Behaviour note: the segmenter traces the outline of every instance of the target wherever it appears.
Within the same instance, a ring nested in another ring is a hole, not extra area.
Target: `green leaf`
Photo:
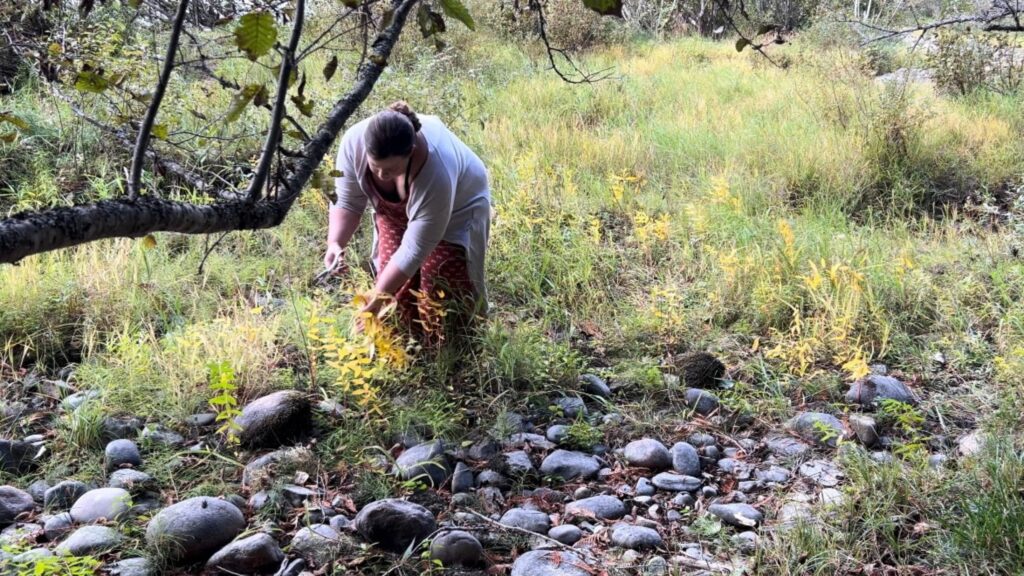
[[[262,85],[251,84],[242,88],[233,98],[226,117],[226,121],[230,123],[239,119],[244,110],[259,92],[264,89]]]
[[[440,0],[441,6],[445,14],[460,21],[471,30],[475,30],[475,23],[466,6],[459,0]],[[586,2],[595,0],[585,0]]]
[[[269,52],[277,40],[277,31],[273,16],[268,12],[261,11],[243,15],[240,19],[239,23],[234,32],[236,46],[247,55],[249,59],[254,61]]]
[[[24,120],[10,113],[0,113],[0,122],[7,122],[13,125],[21,130],[25,130],[29,129],[28,123]]]
[[[337,55],[333,55],[332,57],[324,67],[323,72],[325,82],[329,82],[335,73],[337,69],[338,63],[338,59]]]
[[[90,70],[83,70],[77,74],[74,85],[76,89],[82,92],[95,93],[101,93],[107,89],[110,84],[109,80],[96,71]]]
[[[300,94],[291,96],[290,99],[295,105],[303,116],[310,117],[314,106],[314,101],[307,99]]]
[[[168,127],[164,124],[153,124],[151,131],[151,137],[161,140],[166,140],[169,134]]]
[[[128,5],[133,8],[138,8],[142,5],[142,0],[128,0]]]
[[[622,9],[623,5],[622,0],[583,0],[583,4],[588,8],[602,15],[610,15],[622,18]]]
[[[738,52],[742,52],[744,48],[751,44],[747,38],[741,37],[736,41],[735,47]]]

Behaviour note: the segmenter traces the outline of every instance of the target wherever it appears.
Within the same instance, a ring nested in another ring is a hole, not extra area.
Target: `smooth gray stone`
[[[238,438],[243,447],[254,448],[265,447],[276,448],[304,437],[312,430],[312,415],[309,401],[301,392],[294,390],[282,390],[254,400],[245,406],[235,421],[240,427]]]
[[[157,570],[147,558],[131,558],[122,560],[108,566],[110,572],[110,576],[155,576]]]
[[[870,448],[874,446],[878,443],[879,439],[876,420],[870,416],[859,414],[851,414],[848,418],[849,425],[859,441],[865,446]]]
[[[415,479],[429,486],[439,487],[444,484],[451,472],[451,468],[445,453],[445,447],[442,441],[430,441],[405,450],[396,460],[395,467],[400,477],[404,480],[410,480]]]
[[[759,482],[770,483],[784,484],[789,481],[791,477],[791,473],[787,470],[778,466],[772,466],[765,470],[755,470],[755,477]]]
[[[36,548],[16,555],[12,558],[12,562],[16,564],[33,564],[38,562],[44,558],[51,558],[55,556],[49,549],[43,548]]]
[[[140,471],[132,469],[122,469],[114,471],[111,475],[108,482],[108,486],[114,488],[120,488],[128,491],[133,494],[137,494],[155,488],[155,481],[150,475]]]
[[[501,516],[500,523],[504,525],[522,529],[541,534],[546,534],[550,528],[550,520],[547,514],[536,510],[528,510],[520,508],[514,508],[507,511]]]
[[[158,551],[162,557],[173,563],[189,563],[206,560],[215,552],[236,538],[246,528],[246,522],[240,510],[234,505],[224,500],[208,497],[193,497],[163,509],[150,520],[146,532],[146,541],[149,546]]]
[[[636,466],[656,470],[662,470],[668,468],[672,465],[672,457],[667,448],[661,442],[649,438],[645,438],[628,443],[623,453],[626,460],[630,466]]]
[[[565,524],[551,528],[547,536],[557,541],[570,546],[582,539],[583,535],[581,530],[576,526],[569,524]]]
[[[637,496],[653,496],[656,492],[656,488],[649,479],[641,477],[643,478],[638,479],[636,486],[634,490]]]
[[[706,390],[694,388],[689,388],[685,391],[683,400],[685,404],[698,414],[704,416],[709,415],[718,410],[720,403],[717,397],[712,393]]]
[[[45,506],[45,493],[51,487],[46,480],[41,479],[33,482],[25,489],[30,494],[35,502]],[[70,506],[70,502],[69,504],[66,506]]]
[[[846,430],[842,423],[836,418],[829,414],[813,412],[806,412],[797,415],[786,424],[788,429],[805,440],[812,441],[824,446],[836,447],[839,440],[846,437]]]
[[[51,542],[55,542],[63,538],[72,531],[74,525],[74,521],[69,513],[60,513],[49,518],[45,521],[43,531],[47,540]]]
[[[580,416],[587,416],[588,412],[585,403],[581,398],[575,397],[562,397],[555,400],[555,405],[560,408],[563,416],[569,419],[574,419]]]
[[[705,433],[693,433],[687,440],[687,442],[696,448],[703,448],[709,446],[715,446],[717,442],[716,438],[712,435]]]
[[[853,404],[858,404],[864,407],[872,407],[885,400],[893,400],[916,406],[919,401],[917,397],[903,382],[888,376],[874,374],[853,383],[846,395],[846,402]]]
[[[555,444],[562,444],[568,437],[570,427],[565,425],[557,424],[549,427],[546,432],[546,439]]]
[[[594,567],[590,566],[576,553],[563,550],[535,550],[520,555],[513,564],[510,576],[592,576]]]
[[[504,462],[506,471],[511,475],[518,478],[533,473],[535,469],[529,455],[523,451],[516,451],[504,454]]]
[[[89,556],[98,555],[112,550],[118,547],[123,540],[122,535],[110,527],[92,525],[79,528],[54,549],[59,556]]]
[[[637,550],[644,550],[663,547],[664,543],[660,535],[656,530],[646,527],[623,524],[618,524],[612,527],[611,538],[611,543],[616,546],[628,549]]]
[[[81,524],[91,524],[103,519],[110,521],[120,520],[127,516],[132,506],[132,499],[130,494],[125,490],[117,488],[100,488],[84,493],[71,507],[70,513],[75,522]]]
[[[612,392],[610,388],[604,380],[598,376],[593,374],[582,374],[579,378],[580,383],[583,384],[584,392],[596,396],[607,399],[612,397]]]
[[[751,505],[739,503],[732,504],[713,504],[707,509],[710,513],[716,516],[729,525],[746,528],[755,527],[759,525],[763,520],[763,514]]]
[[[345,553],[350,553],[359,547],[349,536],[344,535],[324,523],[301,528],[293,538],[290,545],[290,551],[301,557],[314,566],[321,567],[326,566]]]
[[[431,560],[440,561],[443,567],[472,567],[480,565],[484,562],[484,551],[480,542],[470,533],[458,530],[452,530],[436,536],[432,541],[430,547]]]
[[[276,468],[301,469],[306,468],[306,472],[311,472],[316,463],[316,458],[312,452],[305,448],[289,448],[271,452],[252,460],[245,466],[242,476],[242,486],[247,488],[260,487],[274,478],[274,472]]]
[[[672,501],[673,504],[680,507],[687,508],[692,507],[696,502],[695,498],[691,494],[683,492],[685,493],[680,493],[675,496]]]
[[[490,470],[483,470],[478,476],[476,480],[477,487],[485,487],[490,486],[495,487],[501,490],[506,490],[511,487],[511,482],[503,475],[497,472]]]
[[[32,538],[43,531],[43,526],[35,523],[28,523],[18,522],[7,527],[0,531],[0,543],[5,543],[13,545],[17,545],[27,539]]]
[[[101,435],[104,441],[108,442],[120,439],[134,439],[138,437],[140,431],[144,426],[144,421],[140,418],[132,416],[114,416],[104,418],[101,426],[102,430]]]
[[[751,531],[743,531],[732,536],[731,541],[742,553],[749,554],[755,552],[759,543],[759,538],[755,532]]]
[[[591,517],[604,520],[615,520],[623,517],[626,513],[626,509],[624,504],[619,498],[608,495],[598,495],[568,503],[565,508],[566,513],[578,516]]]
[[[88,487],[85,483],[74,480],[67,480],[61,482],[46,490],[43,499],[44,508],[48,510],[65,510],[69,508],[88,491]]]
[[[811,460],[801,465],[798,469],[798,473],[803,477],[822,487],[834,487],[839,484],[844,475],[841,469],[834,462],[827,460]],[[887,452],[882,454],[889,455]]]
[[[678,442],[671,447],[672,467],[675,472],[688,476],[699,477],[701,472],[701,466],[699,454],[694,446],[685,442]]]
[[[473,444],[469,449],[467,455],[470,460],[481,461],[489,460],[495,456],[500,452],[500,445],[492,440],[484,440]]]
[[[701,487],[702,481],[698,478],[678,474],[669,472],[664,472],[654,476],[652,482],[657,488],[662,490],[678,492],[692,492],[697,490]]]
[[[460,493],[469,492],[474,485],[474,474],[473,469],[461,462],[456,464],[452,479],[452,483],[451,487],[452,493]]]
[[[415,503],[397,499],[385,499],[368,504],[357,515],[354,520],[355,528],[368,542],[375,543],[387,550],[395,552],[404,552],[412,543],[418,543],[427,538],[436,530],[436,520],[429,510]]]
[[[328,525],[335,530],[339,532],[351,532],[355,530],[352,520],[343,515],[339,514],[328,518]]]
[[[542,450],[551,450],[555,448],[555,444],[544,436],[532,433],[517,433],[509,436],[505,443],[509,447],[515,447],[524,448],[527,446]]]
[[[767,446],[769,451],[775,456],[779,458],[798,458],[808,453],[812,449],[808,444],[800,440],[787,436],[774,436],[767,439]]]
[[[568,451],[559,449],[551,453],[543,460],[540,470],[544,476],[556,477],[566,480],[587,480],[594,477],[601,468],[600,463],[592,456],[580,452]]]
[[[212,426],[216,423],[216,419],[217,415],[214,413],[201,413],[199,414],[192,415],[186,418],[186,424],[190,426],[202,428]]]
[[[25,513],[31,512],[35,507],[35,502],[31,495],[26,492],[11,486],[0,486],[0,527],[4,527],[16,521],[17,517]]]

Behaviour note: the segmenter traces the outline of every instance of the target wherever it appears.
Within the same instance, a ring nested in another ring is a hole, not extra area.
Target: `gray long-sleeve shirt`
[[[428,144],[428,158],[420,171],[413,179],[406,210],[410,223],[392,260],[405,275],[412,276],[442,239],[466,248],[470,276],[480,297],[486,302],[486,287],[484,281],[484,261],[489,232],[491,199],[486,168],[480,158],[450,131],[437,116],[420,115],[421,130]],[[343,136],[336,165],[342,174],[336,181],[337,207],[362,215],[369,203],[375,205],[379,200],[370,190],[364,135],[369,123],[367,119],[352,126]],[[376,226],[372,257],[377,270],[381,269],[377,256]]]

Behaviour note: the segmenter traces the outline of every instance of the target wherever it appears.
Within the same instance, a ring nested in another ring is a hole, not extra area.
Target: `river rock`
[[[121,469],[113,472],[110,476],[108,483],[108,487],[120,488],[128,491],[133,494],[138,494],[147,490],[155,488],[155,481],[150,475],[140,471],[132,469]]]
[[[529,455],[523,451],[515,451],[504,454],[504,469],[511,477],[520,478],[529,474],[533,473],[535,469]]]
[[[659,533],[654,529],[646,527],[623,524],[618,524],[612,527],[611,536],[611,543],[616,546],[623,548],[635,550],[644,550],[662,547],[664,543]]]
[[[560,449],[551,453],[543,460],[540,470],[544,476],[557,477],[567,481],[572,480],[588,480],[598,473],[601,467],[600,463],[592,456],[580,452],[570,451]]]
[[[521,508],[514,508],[507,511],[501,516],[500,523],[504,525],[542,534],[546,534],[550,528],[550,519],[546,513],[535,510],[529,510]]]
[[[846,430],[841,422],[830,414],[811,412],[805,412],[796,416],[787,423],[787,428],[795,434],[805,439],[825,446],[836,447],[839,440],[846,437]]]
[[[322,524],[317,524],[302,528],[294,536],[290,545],[290,551],[306,560],[311,564],[318,567],[324,567],[337,559],[339,555],[351,553],[359,547],[349,536],[342,534],[328,525]]]
[[[865,446],[870,448],[878,443],[879,438],[875,419],[870,416],[861,414],[851,414],[848,419],[849,424],[851,429],[861,443]]]
[[[892,377],[873,374],[852,384],[846,395],[846,402],[853,404],[858,404],[864,407],[873,407],[883,400],[894,400],[915,406],[919,401],[915,394],[902,382]]]
[[[695,447],[689,443],[683,442],[678,442],[671,447],[671,457],[672,467],[674,471],[680,474],[688,476],[699,477],[701,472],[701,465],[699,455]]]
[[[79,528],[54,549],[59,556],[89,556],[98,555],[112,550],[119,546],[123,540],[121,534],[109,527],[92,525]]]
[[[55,542],[63,538],[72,531],[74,525],[74,521],[69,513],[62,513],[50,517],[45,521],[43,529],[45,538],[51,542]]]
[[[316,467],[316,458],[312,452],[305,448],[289,448],[268,453],[253,460],[245,466],[242,476],[242,486],[251,489],[264,487],[273,479],[275,469],[282,468],[292,471],[297,470],[314,471]]]
[[[633,441],[626,445],[623,454],[629,465],[646,468],[654,470],[662,470],[672,465],[672,457],[667,448],[659,441],[649,438]]]
[[[569,524],[564,524],[550,529],[548,533],[548,537],[553,539],[566,545],[571,546],[580,540],[583,536],[582,530],[576,526]]]
[[[282,390],[255,400],[246,405],[235,421],[240,428],[238,436],[242,446],[251,448],[268,447],[278,447],[300,439],[308,435],[312,425],[310,402],[302,393],[295,390]]]
[[[612,397],[612,392],[605,380],[594,374],[583,374],[578,378],[583,387],[585,393],[607,399]]]
[[[803,463],[798,469],[798,473],[803,477],[808,479],[819,486],[829,488],[837,486],[841,481],[844,475],[840,468],[831,460],[813,460]]]
[[[718,398],[712,393],[705,390],[694,388],[689,388],[685,391],[683,401],[688,407],[698,414],[703,416],[707,416],[718,410],[720,403]]]
[[[554,551],[550,550],[535,550],[520,555],[512,565],[510,576],[591,576],[594,572],[592,567],[585,563],[583,559],[577,553],[561,550]]]
[[[156,570],[151,561],[146,558],[131,558],[118,561],[105,567],[109,570],[110,576],[155,576]]]
[[[429,537],[436,530],[436,522],[433,515],[423,506],[403,500],[395,499],[385,499],[368,504],[355,516],[354,523],[357,531],[369,542],[379,544],[382,548],[395,552],[404,552],[413,542],[417,543]]]
[[[125,439],[120,439],[109,442],[105,449],[105,468],[108,473],[124,467],[138,467],[142,466],[142,460],[141,455],[137,446],[133,441]]]
[[[415,479],[423,483],[436,488],[444,484],[451,472],[450,464],[445,453],[445,447],[442,441],[432,441],[415,446],[406,450],[396,459],[395,466],[396,471],[403,480]]]
[[[469,492],[474,487],[474,473],[472,468],[461,462],[457,462],[452,477],[451,490],[453,494]]]
[[[190,563],[208,559],[212,554],[233,540],[245,529],[246,523],[241,511],[234,505],[224,500],[210,497],[193,497],[163,509],[150,520],[146,532],[146,542],[153,549],[159,551],[161,556],[174,563]]]
[[[561,412],[564,417],[570,419],[575,419],[581,416],[585,417],[588,413],[585,403],[581,398],[573,396],[565,396],[555,400],[555,405]]]
[[[608,495],[598,495],[569,503],[565,508],[565,513],[580,516],[591,517],[603,520],[616,520],[623,517],[626,513],[626,509],[624,504],[619,498]]]
[[[808,444],[800,440],[787,436],[771,436],[766,441],[767,448],[771,454],[778,458],[788,459],[802,457],[812,449]]]
[[[133,439],[137,438],[145,423],[142,419],[132,416],[112,416],[103,418],[101,426],[101,436],[105,442],[121,439]]]
[[[546,436],[547,440],[557,445],[561,444],[567,440],[569,435],[570,427],[566,425],[558,424],[549,427],[546,432]]]
[[[74,480],[65,480],[51,487],[45,491],[43,499],[44,508],[47,510],[66,510],[69,508],[88,491],[88,486],[82,482]]]
[[[117,488],[100,488],[87,492],[77,499],[71,508],[70,513],[75,522],[81,524],[91,524],[103,519],[110,521],[120,520],[128,514],[132,505],[131,495],[125,490]]]
[[[652,483],[659,489],[668,491],[679,492],[692,492],[698,490],[703,482],[699,478],[668,472],[664,472],[657,475],[652,479]]]
[[[431,560],[440,561],[443,567],[473,567],[482,564],[484,560],[484,553],[482,545],[475,537],[467,532],[456,530],[452,530],[439,535],[432,540],[430,547]]]
[[[763,520],[763,514],[751,505],[739,503],[732,504],[712,504],[708,509],[709,512],[717,517],[727,524],[734,526],[745,528],[750,528],[759,525]]]

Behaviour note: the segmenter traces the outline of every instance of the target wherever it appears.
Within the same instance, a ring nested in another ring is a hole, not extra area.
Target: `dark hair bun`
[[[388,106],[388,109],[399,113],[406,117],[411,123],[414,129],[414,131],[419,132],[421,128],[421,123],[415,112],[412,109],[407,102],[399,100]]]

